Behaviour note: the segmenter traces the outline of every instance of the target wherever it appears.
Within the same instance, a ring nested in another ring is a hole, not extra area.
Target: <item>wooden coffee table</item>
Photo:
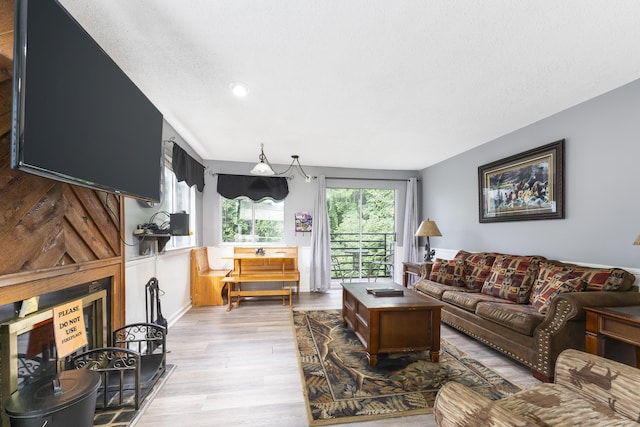
[[[392,283],[365,283],[343,283],[343,321],[345,325],[351,327],[366,348],[369,365],[374,367],[377,363],[377,354],[382,353],[417,351],[430,351],[431,362],[439,362],[440,340],[440,323],[442,303],[429,297],[418,295],[415,291],[409,290],[398,284]],[[367,288],[392,288],[405,291],[402,296],[375,296],[367,292]]]

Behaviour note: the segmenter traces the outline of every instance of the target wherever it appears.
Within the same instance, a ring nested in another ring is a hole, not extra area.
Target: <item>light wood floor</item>
[[[178,366],[137,423],[135,427],[214,426],[264,426],[297,427],[308,426],[308,422],[291,324],[291,313],[288,305],[283,307],[279,298],[245,299],[239,308],[226,313],[226,307],[194,307],[170,327],[168,335],[168,362]],[[485,363],[523,387],[538,383],[531,375],[529,369],[503,356],[499,353],[443,325],[441,336]],[[293,300],[294,309],[328,309],[341,307],[341,290],[335,289],[325,294],[303,292]],[[432,414],[370,422],[356,423],[360,427],[389,426],[435,426]]]

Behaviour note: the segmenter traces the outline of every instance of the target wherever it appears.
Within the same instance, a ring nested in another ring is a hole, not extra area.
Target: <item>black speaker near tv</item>
[[[189,223],[189,214],[185,212],[179,213],[170,213],[170,234],[176,236],[190,236]]]
[[[54,179],[155,202],[160,201],[163,115],[57,0],[15,0],[15,32],[12,120],[12,142],[11,165],[16,169]]]
[[[172,236],[189,236],[189,214],[185,212],[180,212],[178,213],[170,214],[169,218],[169,231]]]

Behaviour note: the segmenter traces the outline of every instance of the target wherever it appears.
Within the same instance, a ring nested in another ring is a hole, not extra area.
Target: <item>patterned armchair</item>
[[[640,411],[637,401],[637,392],[640,388],[640,369],[573,349],[562,351],[557,360],[554,383],[542,383],[496,401],[490,400],[462,384],[451,382],[444,385],[437,395],[434,406],[436,424],[441,427],[522,426],[607,426],[638,425],[640,418]]]

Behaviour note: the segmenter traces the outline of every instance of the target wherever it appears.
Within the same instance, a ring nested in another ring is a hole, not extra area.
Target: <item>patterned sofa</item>
[[[542,383],[496,401],[491,400],[460,383],[449,382],[440,389],[434,403],[434,413],[436,424],[441,427],[526,426],[573,426],[590,427],[613,426],[637,426],[640,422],[640,411],[637,401],[637,392],[640,388],[640,370],[630,366],[576,350],[569,349],[562,352],[557,359],[555,374],[555,380],[553,384]]]
[[[545,382],[552,381],[556,358],[564,350],[569,348],[585,350],[585,314],[582,307],[640,305],[640,294],[637,287],[633,285],[636,277],[628,271],[618,268],[595,268],[549,260],[541,256],[524,256],[484,252],[471,253],[461,249],[452,260],[436,259],[430,269],[426,268],[421,271],[421,277],[413,286],[414,290],[442,301],[445,305],[442,311],[443,322],[467,334],[531,368],[534,376]]]

